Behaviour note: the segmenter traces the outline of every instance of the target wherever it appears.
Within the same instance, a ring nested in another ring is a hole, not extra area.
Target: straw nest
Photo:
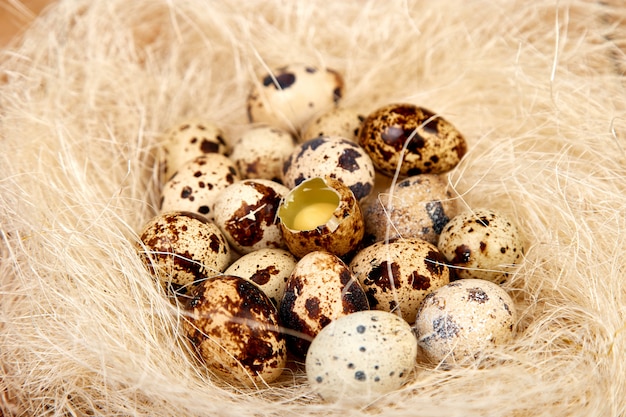
[[[412,0],[328,1],[66,0],[47,11],[11,48],[2,52],[0,87],[0,407],[5,415],[105,416],[411,416],[617,416],[626,414],[626,250],[626,92],[624,88],[625,8],[605,2],[567,0],[552,2],[446,0],[442,2]],[[470,365],[446,369],[416,362],[413,378],[405,387],[367,404],[324,403],[313,394],[301,369],[292,366],[277,383],[252,389],[229,387],[196,365],[180,335],[180,316],[147,272],[136,253],[137,231],[157,211],[159,192],[154,155],[163,131],[184,117],[200,116],[217,122],[234,139],[246,126],[246,98],[252,83],[265,69],[296,61],[338,69],[347,81],[343,103],[366,111],[391,102],[412,102],[438,112],[462,131],[468,142],[468,154],[448,178],[464,206],[498,208],[516,220],[528,244],[524,263],[504,286],[514,298],[520,315],[515,342],[489,352]]]

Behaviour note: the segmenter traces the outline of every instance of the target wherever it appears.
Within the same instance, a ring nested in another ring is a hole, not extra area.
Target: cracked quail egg
[[[509,343],[513,338],[516,319],[516,310],[512,299],[504,289],[495,283],[480,279],[463,279],[449,283],[427,295],[418,312],[414,326],[419,345],[426,358],[436,363],[443,362],[452,364],[476,358],[485,350],[500,345]]]
[[[237,182],[227,187],[219,193],[213,206],[214,221],[218,226],[228,241],[232,248],[241,254],[249,253],[255,250],[268,247],[279,248],[284,248],[285,245],[277,216],[277,211],[283,198],[289,191],[285,186],[269,180],[257,179],[250,179]]]
[[[360,244],[364,235],[364,223],[360,207],[352,191],[341,182],[331,178],[320,178],[316,177],[305,181],[290,191],[283,200],[278,210],[278,216],[283,238],[289,250],[297,257],[301,257],[310,252],[318,250],[325,250],[339,256],[343,256],[356,249]]]
[[[310,65],[292,64],[278,68],[263,76],[253,87],[249,95],[247,105],[248,118],[250,122],[261,122],[294,132],[300,130],[316,113],[325,111],[337,105],[342,96],[344,85],[343,78],[337,71],[327,68],[323,69]]]
[[[421,239],[413,238],[411,239],[399,239],[386,243],[381,241],[367,247],[358,252],[349,264],[350,268],[361,284],[366,293],[371,308],[391,312],[395,312],[408,322],[412,324],[420,304],[426,295],[438,288],[449,283],[449,272],[445,259],[434,245]]]
[[[327,402],[338,401],[363,403],[402,387],[408,380],[415,365],[417,353],[417,341],[409,324],[393,313],[378,311],[360,311],[336,319],[323,328],[313,340],[308,351],[305,363],[307,378],[313,390]]]
[[[398,168],[400,176],[410,176],[425,173],[431,173],[435,174],[447,172],[456,166],[465,154],[467,149],[466,141],[459,131],[449,122],[440,116],[426,109],[412,104],[401,103],[383,106],[368,115],[364,121],[359,134],[359,143],[371,157],[377,169],[388,176],[393,176]]]
[[[452,266],[451,270],[456,277],[485,279],[497,283],[502,283],[520,262],[524,254],[524,245],[519,231],[514,223],[503,214],[493,209],[478,208],[474,210],[465,212],[453,217],[443,230],[439,238],[438,246],[440,250]]]
[[[183,322],[183,328],[188,339],[203,362],[208,368],[229,383],[246,386],[260,386],[275,381],[285,368],[287,356],[286,341],[281,331],[277,312],[267,296],[254,284],[240,277],[223,275],[211,278],[201,283],[194,291],[186,306],[188,314]]]

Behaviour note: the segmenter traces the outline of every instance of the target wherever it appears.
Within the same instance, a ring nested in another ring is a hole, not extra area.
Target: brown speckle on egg
[[[266,295],[255,285],[239,277],[223,275],[205,281],[197,287],[187,305],[189,316],[182,324],[187,337],[205,365],[219,376],[230,383],[247,386],[270,383],[280,376],[285,366],[287,350],[284,336],[281,332],[277,312]]]
[[[498,283],[504,282],[522,260],[524,253],[524,244],[518,228],[503,213],[492,209],[478,208],[457,215],[451,219],[442,232],[438,242],[439,249],[453,267],[452,270],[454,275],[459,278],[473,278],[484,279]]]
[[[358,252],[350,263],[350,269],[357,278],[366,292],[371,308],[386,311],[395,311],[408,322],[412,324],[420,304],[428,294],[440,287],[449,283],[449,272],[444,258],[434,245],[420,239],[412,239],[400,239],[387,243],[381,241],[367,247]]]
[[[503,288],[492,282],[479,279],[462,279],[441,287],[429,294],[421,305],[415,320],[415,332],[424,355],[433,362],[444,362],[449,365],[475,359],[482,353],[512,340],[516,315],[511,298]]]
[[[248,179],[233,184],[224,189],[218,196],[213,207],[214,221],[223,233],[232,247],[240,253],[245,254],[261,248],[281,248],[285,247],[277,217],[277,211],[283,198],[289,190],[282,185],[269,180],[255,179]]]
[[[367,298],[358,281],[352,274],[347,266],[337,257],[327,252],[315,251],[305,256],[297,263],[288,280],[283,298],[280,305],[280,315],[283,325],[301,335],[290,335],[287,340],[291,351],[298,356],[304,356],[311,340],[320,330],[336,318],[358,311],[370,309]]]
[[[359,134],[359,143],[369,154],[378,170],[388,176],[392,176],[398,171],[401,176],[410,176],[427,173],[444,173],[455,167],[466,152],[466,143],[464,138],[454,126],[440,116],[424,108],[405,103],[386,105],[371,113],[364,121]]]
[[[139,250],[150,270],[162,283],[170,295],[183,296],[198,282],[208,277],[221,273],[227,267],[230,260],[230,249],[219,229],[204,216],[191,212],[172,211],[160,214],[148,221],[140,234],[142,244]]]

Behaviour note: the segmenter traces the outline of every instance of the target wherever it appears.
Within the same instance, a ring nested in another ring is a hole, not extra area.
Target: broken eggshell
[[[364,235],[364,223],[360,207],[351,190],[339,181],[328,177],[324,178],[316,177],[303,182],[288,193],[283,200],[278,210],[278,216],[284,240],[291,253],[299,258],[313,251],[324,250],[341,257],[356,249],[361,242]]]

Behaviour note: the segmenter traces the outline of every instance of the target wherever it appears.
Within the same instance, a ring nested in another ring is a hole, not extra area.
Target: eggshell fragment
[[[290,190],[278,183],[269,180],[255,179],[248,179],[231,184],[218,194],[213,209],[214,220],[226,238],[233,249],[242,254],[249,253],[258,249],[267,248],[286,248],[277,216],[277,211],[283,198]]]
[[[293,137],[289,132],[280,129],[273,126],[254,126],[244,132],[235,144],[231,156],[243,178],[254,179],[265,179],[277,182],[282,182],[282,171],[283,163],[293,151],[295,144]]]
[[[387,243],[381,241],[362,249],[351,261],[350,268],[361,284],[366,293],[371,308],[384,311],[395,312],[408,322],[413,323],[420,304],[426,295],[440,287],[449,283],[449,273],[445,258],[441,254],[435,246],[421,239],[413,238],[411,239],[400,239]]]
[[[438,246],[441,252],[453,266],[452,270],[458,278],[471,278],[484,279],[498,283],[503,283],[515,269],[522,259],[524,252],[524,244],[519,231],[513,222],[500,212],[492,209],[481,208],[459,214],[451,219],[440,235]]]
[[[377,169],[388,176],[392,176],[398,171],[400,176],[410,176],[426,173],[438,174],[447,172],[456,166],[466,152],[467,146],[464,138],[454,126],[440,116],[424,108],[412,104],[400,103],[386,105],[374,111],[366,117],[359,134],[359,143],[371,157]]]
[[[338,257],[327,252],[317,251],[308,254],[298,261],[287,282],[285,292],[280,304],[280,318],[286,327],[298,333],[287,337],[288,346],[293,353],[299,356],[304,356],[309,346],[311,338],[332,321],[342,316],[369,308],[366,296],[358,281],[353,275],[347,265]]]
[[[310,139],[324,136],[328,137],[335,136],[339,136],[347,139],[351,141],[358,142],[358,136],[360,129],[365,117],[352,108],[337,107],[319,116],[308,123],[305,130],[299,135],[299,142],[304,142]]]
[[[444,361],[447,365],[477,358],[483,351],[508,343],[513,339],[514,325],[517,319],[513,301],[505,290],[493,282],[479,279],[461,279],[438,289],[426,296],[416,316],[415,329],[420,347],[426,357],[436,363]]]
[[[338,401],[363,403],[402,387],[407,381],[415,365],[417,353],[417,342],[409,324],[396,315],[388,312],[378,311],[360,311],[337,319],[320,331],[311,344],[305,361],[307,378],[312,388],[326,401]]]
[[[458,210],[455,195],[443,176],[432,174],[422,174],[406,178],[385,190],[377,196],[368,198],[362,205],[365,224],[365,241],[371,243],[387,239],[406,238],[420,238],[437,245],[440,233],[451,218],[457,214]]]
[[[254,251],[243,256],[229,266],[224,273],[227,275],[239,276],[252,282],[259,286],[270,299],[275,306],[278,306],[283,296],[287,281],[297,262],[296,258],[289,252],[281,249],[266,248]]]
[[[212,122],[198,119],[191,119],[183,121],[169,129],[166,133],[164,141],[160,149],[160,164],[163,175],[165,181],[169,180],[174,173],[186,162],[202,155],[210,153],[228,154],[229,148],[225,135],[222,129]]]
[[[287,187],[292,188],[311,178],[318,177],[330,177],[339,181],[348,187],[359,201],[365,199],[372,191],[374,187],[375,171],[371,160],[365,151],[355,143],[339,136],[328,137],[324,136],[312,139],[298,145],[284,163],[282,181]]]
[[[191,211],[204,215],[213,221],[213,214],[211,210],[217,196],[222,190],[240,179],[240,176],[233,162],[226,156],[219,154],[207,154],[186,162],[165,184],[161,193],[161,211],[180,210]]]
[[[189,314],[183,324],[183,328],[187,337],[206,366],[229,383],[246,386],[254,386],[274,382],[285,368],[287,355],[286,342],[280,330],[277,312],[267,296],[254,284],[239,277],[223,275],[211,278],[198,286],[186,306]]]
[[[319,69],[315,66],[299,64],[291,64],[274,70],[270,73],[262,76],[259,83],[254,85],[248,97],[247,106],[248,117],[250,122],[261,122],[294,132],[300,130],[316,113],[325,111],[337,105],[341,98],[343,93],[344,84],[342,76],[336,71],[331,69]]]
[[[230,261],[230,249],[224,237],[217,226],[212,223],[204,216],[192,212],[174,211],[159,214],[146,223],[140,235],[142,244],[139,250],[150,270],[162,283],[171,295],[185,295],[194,284],[210,276],[218,274],[226,269]]]
[[[280,205],[278,212],[283,239],[290,251],[297,257],[301,257],[312,251],[323,250],[342,256],[356,249],[364,237],[364,222],[359,204],[350,189],[340,182],[331,178],[313,178],[303,182],[287,194]]]

